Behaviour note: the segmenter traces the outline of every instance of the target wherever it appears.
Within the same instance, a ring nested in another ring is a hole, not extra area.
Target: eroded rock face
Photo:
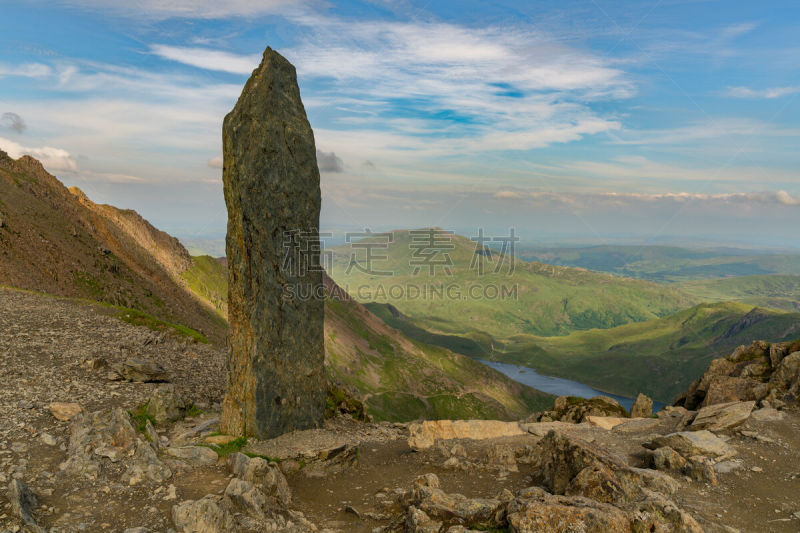
[[[754,401],[761,407],[780,408],[797,402],[800,397],[800,351],[800,342],[772,344],[757,341],[748,346],[741,346],[728,356],[713,360],[703,375],[690,386],[688,390],[675,399],[675,404],[691,409],[725,403]]]
[[[617,417],[628,418],[628,412],[615,400],[606,396],[599,396],[588,399],[573,397],[559,397],[555,400],[553,409],[532,415],[527,422],[547,422],[558,421],[572,423],[581,423],[587,421],[589,417]]]
[[[294,66],[268,47],[261,63],[248,81],[233,111],[226,116],[223,127],[224,191],[228,211],[227,254],[229,269],[229,345],[227,391],[220,423],[222,433],[266,439],[294,430],[318,427],[324,418],[325,388],[323,338],[323,300],[314,292],[322,289],[318,235],[321,198],[314,138],[301,101]]]

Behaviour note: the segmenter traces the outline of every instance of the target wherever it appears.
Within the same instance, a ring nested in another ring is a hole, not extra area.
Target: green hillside
[[[800,275],[800,255],[772,254],[736,249],[693,249],[669,246],[635,246],[601,245],[580,247],[546,247],[522,246],[518,248],[518,257],[525,260],[565,266],[569,266],[659,282],[679,282],[704,279],[773,274]]]
[[[434,255],[428,250],[420,250],[416,241],[420,236],[405,230],[393,232],[393,243],[386,243],[386,237],[377,236],[352,244],[333,248],[331,276],[359,302],[391,303],[412,322],[423,329],[440,334],[471,338],[481,343],[520,334],[549,336],[596,328],[607,328],[664,317],[698,302],[676,289],[641,280],[623,279],[612,275],[517,260],[488,249],[476,249],[476,243],[455,234],[441,246],[453,246]],[[434,276],[430,276],[430,264],[424,262],[426,253],[431,261],[445,262],[434,268]],[[367,263],[367,255],[383,258]],[[477,268],[482,260],[485,272],[480,274]],[[514,270],[508,274],[513,261]]]
[[[326,367],[333,380],[355,390],[367,405],[368,411],[376,420],[406,421],[422,418],[451,418],[519,419],[552,405],[553,397],[517,383],[467,356],[421,342],[414,342],[386,324],[359,304],[346,297],[336,299],[328,298],[325,303],[325,341]],[[219,260],[206,256],[193,257],[193,267],[182,276],[194,292],[224,311],[227,292],[227,270]],[[326,277],[328,293],[337,293],[333,281]]]
[[[516,336],[490,354],[491,359],[533,367],[542,373],[568,378],[614,393],[631,396],[643,392],[661,401],[668,402],[702,373],[712,359],[728,353],[737,346],[759,339],[775,342],[796,338],[800,329],[800,314],[760,308],[737,303],[700,304],[668,317],[642,323],[630,324],[607,330],[591,330],[560,337]]]
[[[408,421],[421,418],[430,419],[519,419],[533,412],[548,408],[552,405],[553,397],[513,381],[502,374],[466,356],[441,348],[410,340],[399,332],[391,328],[355,301],[327,299],[325,309],[325,341],[326,361],[330,375],[337,381],[357,390],[367,405],[369,413],[377,420]]]
[[[759,276],[747,276],[719,279],[687,282],[680,285],[682,290],[702,301],[733,301],[753,305],[796,312],[800,310],[800,275],[763,275]]]
[[[227,320],[227,269],[219,259],[206,255],[192,257],[192,266],[181,274],[182,278],[193,292],[212,305],[219,315]]]

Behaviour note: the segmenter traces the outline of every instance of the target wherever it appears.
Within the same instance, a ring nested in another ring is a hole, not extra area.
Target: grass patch
[[[148,420],[153,426],[157,425],[154,417],[146,412],[147,407],[147,403],[144,403],[136,408],[134,411],[128,411],[134,422],[135,429],[139,432],[146,435],[145,430]]]
[[[191,417],[195,417],[200,415],[204,413],[205,412],[194,404],[193,404],[187,409],[186,414],[186,416]]]
[[[234,453],[241,451],[242,448],[247,445],[248,441],[246,437],[240,437],[223,445],[216,445],[204,444],[202,445],[208,447],[217,453],[220,458],[225,458]]]
[[[116,316],[121,320],[127,323],[138,326],[144,326],[154,331],[166,331],[180,337],[192,340],[199,343],[208,344],[209,340],[202,333],[183,325],[168,323],[143,312],[134,309],[121,307],[112,306],[118,309]]]

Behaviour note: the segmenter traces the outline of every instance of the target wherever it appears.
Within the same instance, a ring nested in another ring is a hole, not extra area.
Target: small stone
[[[763,472],[763,468],[756,466],[754,466],[750,468],[751,471],[756,472]]]
[[[218,460],[218,454],[209,448],[204,446],[186,446],[184,447],[171,447],[166,449],[165,453],[170,456],[187,462],[196,466],[208,466],[216,464]]]
[[[56,446],[58,443],[58,439],[54,436],[48,433],[43,433],[40,435],[40,439],[45,445],[50,446]]]
[[[133,382],[165,382],[169,381],[169,377],[165,369],[157,363],[143,359],[131,358],[124,362],[116,368],[117,373],[125,380]]]
[[[22,520],[26,527],[31,531],[35,533],[44,533],[45,529],[39,526],[33,517],[31,513],[37,506],[37,499],[35,494],[21,481],[16,479],[11,481],[8,491],[8,498],[11,504],[12,513]]]
[[[83,411],[82,407],[76,403],[54,402],[48,405],[48,408],[51,413],[57,420],[64,421],[69,421]]]

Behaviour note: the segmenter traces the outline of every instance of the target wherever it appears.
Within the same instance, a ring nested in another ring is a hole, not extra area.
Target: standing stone
[[[314,138],[302,104],[294,67],[281,55],[267,47],[260,66],[253,72],[232,112],[225,117],[223,128],[223,185],[228,214],[226,246],[229,282],[229,342],[227,388],[219,427],[224,434],[270,438],[290,431],[318,427],[323,421],[325,402],[325,385],[323,340],[324,302],[319,296],[322,289],[318,237],[321,196]]]
[[[644,418],[652,416],[653,401],[648,397],[640,393],[635,400],[632,406],[630,414],[631,418]]]

